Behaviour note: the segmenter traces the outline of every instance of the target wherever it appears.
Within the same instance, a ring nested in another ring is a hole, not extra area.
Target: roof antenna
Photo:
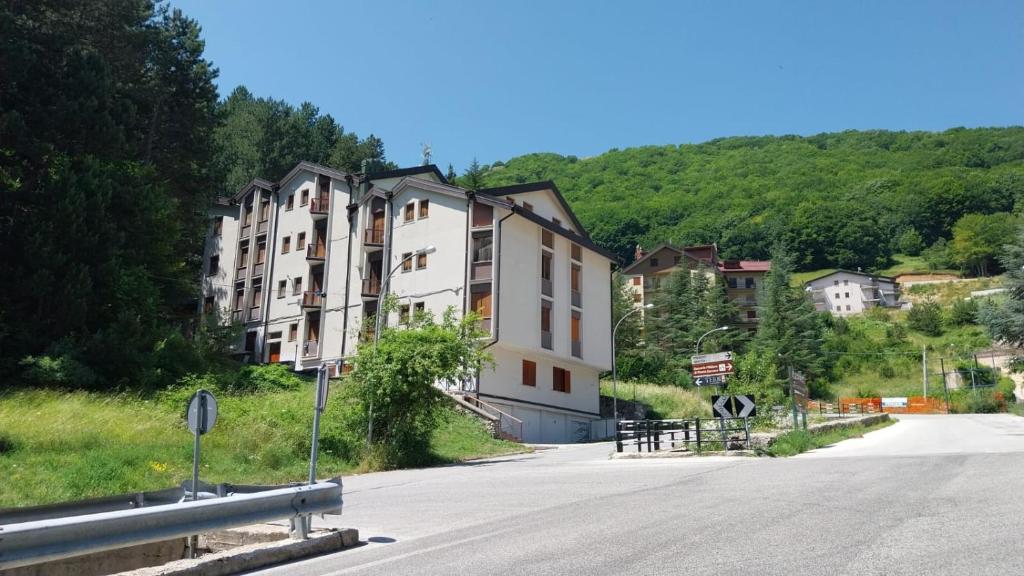
[[[432,149],[430,143],[421,143],[422,151],[422,161],[421,165],[426,166],[431,164]]]

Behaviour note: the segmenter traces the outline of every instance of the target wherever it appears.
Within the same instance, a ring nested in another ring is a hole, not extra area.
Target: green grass
[[[808,281],[834,272],[837,269],[831,268],[822,269],[813,271],[799,272],[795,272],[791,274],[791,286],[799,287]]]
[[[672,419],[710,416],[710,404],[707,398],[709,393],[705,393],[703,398],[698,392],[673,386],[649,384],[633,382],[619,382],[617,386],[617,393],[619,399],[639,402],[649,407],[648,417],[654,419]],[[605,380],[601,382],[600,390],[602,395],[612,397],[612,381]]]
[[[903,290],[903,297],[914,302],[933,300],[945,305],[949,305],[955,300],[960,300],[970,297],[971,292],[1003,287],[1004,283],[1004,276],[969,279],[953,282],[945,282],[930,284],[918,284],[907,287]]]
[[[905,274],[948,274],[960,277],[960,271],[949,269],[929,269],[927,262],[920,256],[912,256],[900,254],[893,254],[892,259],[896,261],[891,267],[875,271],[880,275],[887,276],[897,276]]]
[[[815,433],[802,430],[791,431],[780,435],[768,450],[768,454],[772,456],[792,456],[800,453],[834,444],[847,439],[860,437],[867,433],[889,426],[895,423],[892,419],[868,426],[858,425],[822,433]]]
[[[176,486],[191,475],[192,437],[183,420],[184,405],[179,399],[157,400],[134,396],[39,390],[21,390],[0,395],[0,478],[0,507],[30,505]],[[207,482],[274,483],[303,480],[307,477],[312,423],[312,384],[305,384],[297,390],[238,396],[219,395],[219,416],[214,429],[202,438],[201,478]],[[522,445],[493,439],[478,421],[453,410],[445,414],[432,437],[430,461],[443,463],[520,451]],[[322,421],[318,476],[325,477],[356,471],[358,454],[349,453],[351,444],[340,424],[346,398],[336,386]]]

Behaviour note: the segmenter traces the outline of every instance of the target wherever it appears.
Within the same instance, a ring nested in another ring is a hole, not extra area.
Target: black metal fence
[[[616,423],[616,449],[619,453],[635,448],[637,452],[652,452],[666,450],[691,450],[698,453],[711,450],[716,451],[750,449],[749,421],[744,418],[697,418],[686,420],[621,420]]]

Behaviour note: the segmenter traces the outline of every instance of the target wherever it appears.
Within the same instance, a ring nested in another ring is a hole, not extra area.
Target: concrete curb
[[[178,560],[159,566],[138,569],[121,573],[117,576],[225,576],[316,555],[339,551],[358,544],[358,529],[342,529],[328,531],[316,531],[306,540],[295,540],[289,539],[245,545],[215,553],[207,554],[197,559]]]

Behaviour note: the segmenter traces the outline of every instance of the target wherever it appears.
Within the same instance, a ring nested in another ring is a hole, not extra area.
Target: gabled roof
[[[441,172],[436,165],[432,164],[427,165],[376,172],[371,172],[367,175],[370,181],[383,179],[410,176],[431,173],[437,176],[441,183],[449,184],[446,178]]]
[[[894,283],[896,283],[896,279],[893,277],[885,276],[877,274],[872,274],[859,271],[854,271],[843,269],[836,269],[836,270],[808,280],[803,284],[807,285],[811,283],[831,276],[836,274],[843,273],[869,278],[882,280]]]
[[[634,273],[633,270],[638,267],[641,263],[648,261],[651,257],[665,249],[678,255],[684,256],[692,260],[697,261],[696,259],[691,256],[686,254],[683,250],[676,248],[667,243],[664,243],[659,245],[647,252],[641,257],[628,266],[623,271],[623,275],[630,275]]]
[[[718,263],[718,269],[723,272],[766,272],[771,270],[771,261],[749,260],[720,260]]]
[[[346,173],[321,165],[306,161],[301,161],[286,174],[277,184],[278,188],[282,186],[297,174],[304,170],[338,179],[343,179],[348,176]]]
[[[602,248],[596,244],[588,237],[577,234],[571,230],[555,224],[549,220],[538,215],[537,214],[518,205],[511,205],[510,208],[514,214],[521,216],[530,221],[554,233],[562,236],[601,255],[610,260],[613,264],[617,264],[617,259],[616,255]]]
[[[234,194],[230,198],[231,201],[237,202],[247,194],[251,189],[256,188],[271,191],[275,188],[275,184],[266,180],[259,178],[255,178],[243,186]]]
[[[477,193],[497,197],[502,197],[531,192],[542,191],[551,191],[559,204],[568,216],[576,230],[585,237],[589,239],[589,235],[553,181],[547,180],[542,181],[506,186],[487,188],[476,190]]]

